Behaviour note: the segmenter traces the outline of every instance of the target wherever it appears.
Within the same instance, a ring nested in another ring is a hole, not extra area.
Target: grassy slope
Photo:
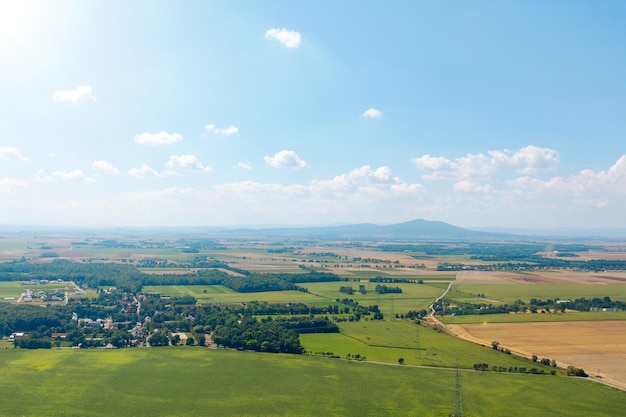
[[[311,357],[178,347],[174,348],[129,349],[112,351],[92,350],[84,351],[70,350],[28,351],[8,349],[0,352],[0,392],[3,398],[0,415],[129,416],[145,415],[158,416],[190,415],[249,416],[443,416],[449,414],[453,398],[454,372],[450,370],[417,368],[359,363]],[[597,417],[619,415],[626,406],[626,394],[588,381],[554,376],[509,375],[462,372],[462,383],[466,416],[547,416],[560,415]]]
[[[425,327],[419,327],[407,321],[398,320],[394,321],[364,321],[340,324],[341,334],[305,334],[300,336],[303,345],[310,352],[331,352],[345,359],[347,354],[365,356],[367,360],[394,363],[400,358],[405,358],[405,364],[445,367],[454,366],[458,359],[461,368],[473,368],[474,363],[486,363],[490,365],[513,366],[530,368],[536,365],[525,359],[495,351],[489,347],[484,347],[446,335]],[[551,369],[545,368],[548,373]]]

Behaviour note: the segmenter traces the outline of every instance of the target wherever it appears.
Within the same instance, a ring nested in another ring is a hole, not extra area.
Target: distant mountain
[[[305,227],[288,227],[222,230],[221,233],[232,234],[242,234],[268,236],[276,236],[310,238],[339,239],[403,240],[445,239],[455,240],[470,239],[489,239],[500,238],[506,235],[501,234],[468,230],[443,222],[418,219],[402,223],[389,225],[379,225],[367,223],[360,224],[333,226]]]

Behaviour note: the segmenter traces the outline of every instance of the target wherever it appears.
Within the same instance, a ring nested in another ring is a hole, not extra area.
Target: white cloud
[[[168,169],[179,170],[188,170],[202,172],[207,173],[212,172],[211,168],[202,164],[195,155],[189,154],[184,155],[174,155],[170,156],[169,160],[166,165]]]
[[[472,194],[488,194],[492,193],[496,191],[491,185],[482,185],[466,180],[462,180],[454,185],[453,189],[456,192]]]
[[[100,171],[107,174],[110,174],[114,175],[119,174],[120,170],[108,162],[104,160],[97,160],[92,163],[92,168],[98,171]]]
[[[92,93],[92,86],[79,86],[73,90],[62,90],[56,91],[53,95],[53,101],[58,102],[76,103],[83,102],[92,102],[96,101],[96,97]]]
[[[545,194],[552,196],[568,194],[582,201],[597,201],[598,196],[604,195],[609,198],[612,195],[626,195],[626,189],[624,185],[626,182],[626,155],[622,155],[608,170],[595,172],[589,169],[582,170],[576,175],[569,177],[554,177],[548,180],[543,180],[526,176],[509,181],[508,184],[515,193],[529,197]],[[603,196],[601,200],[606,200]]]
[[[161,145],[170,144],[182,141],[183,137],[178,133],[169,134],[165,131],[162,131],[158,133],[147,133],[147,132],[135,135],[135,142],[146,145]]]
[[[278,152],[273,156],[265,156],[264,159],[267,165],[277,168],[285,168],[300,169],[309,168],[309,165],[298,156],[294,151],[288,150],[283,150]]]
[[[287,48],[298,48],[301,43],[301,35],[299,32],[293,31],[283,28],[281,29],[273,28],[266,31],[265,36],[266,39],[275,39]]]
[[[479,177],[491,177],[502,167],[517,167],[520,173],[531,173],[541,170],[549,170],[556,169],[559,164],[559,153],[553,149],[528,146],[515,152],[507,150],[499,151],[488,151],[486,155],[481,153],[468,155],[452,160],[442,157],[434,157],[427,154],[412,160],[419,169],[430,172],[422,177],[430,180],[440,179],[465,179]]]
[[[128,174],[133,177],[142,179],[143,178],[152,177],[159,178],[163,178],[171,174],[168,172],[159,172],[154,169],[147,164],[143,164],[138,168],[133,168],[128,171]]]
[[[238,169],[250,170],[253,168],[252,165],[252,164],[245,162],[238,162],[237,164],[233,166],[233,168]]]
[[[15,158],[24,161],[28,161],[29,159],[23,155],[20,151],[13,147],[7,147],[3,146],[1,147],[0,148],[0,158],[2,159],[6,159]]]
[[[382,117],[382,113],[381,111],[374,108],[370,108],[363,113],[362,116],[366,118],[377,118],[377,119]]]
[[[229,125],[228,127],[221,129],[215,128],[217,127],[213,124],[206,124],[205,127],[205,131],[209,133],[211,133],[228,136],[237,134],[239,132],[239,128],[233,125]]]
[[[63,171],[59,170],[53,172],[49,175],[45,173],[45,170],[41,169],[36,172],[36,179],[41,182],[66,181],[79,181],[88,184],[95,183],[96,181],[93,177],[89,177],[84,174],[81,170],[67,171]]]
[[[0,178],[0,191],[6,192],[10,192],[17,188],[21,187],[25,187],[27,184],[26,182],[18,179],[8,178]]]

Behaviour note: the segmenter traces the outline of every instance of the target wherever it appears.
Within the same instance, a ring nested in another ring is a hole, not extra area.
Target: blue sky
[[[443,221],[465,227],[626,227],[626,28],[626,2],[565,1],[397,1],[393,2],[321,1],[23,1],[0,1],[0,224],[154,226],[397,223],[418,218]]]

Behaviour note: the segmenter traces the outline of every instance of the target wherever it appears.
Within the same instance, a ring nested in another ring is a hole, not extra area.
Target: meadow
[[[509,285],[495,284],[455,284],[446,297],[449,299],[466,302],[477,303],[476,294],[484,294],[484,298],[501,303],[513,303],[519,299],[527,302],[532,298],[544,300],[551,299],[570,299],[585,298],[589,299],[594,297],[601,298],[608,296],[614,300],[626,301],[626,285],[622,284],[610,285],[568,284],[513,284]]]
[[[394,365],[387,365],[296,355],[267,354],[193,347],[110,350],[63,350],[34,351],[7,349],[0,352],[0,394],[2,398],[1,416],[41,416],[58,415],[83,417],[148,415],[155,416],[191,415],[248,416],[416,416],[448,416],[452,409],[455,381],[455,369],[433,369]],[[623,392],[582,379],[554,376],[482,373],[462,371],[460,377],[465,416],[550,416],[566,414],[573,417],[593,415],[599,417],[619,415],[626,406],[626,396]]]
[[[493,365],[531,368],[535,366],[543,369],[546,373],[550,373],[551,368],[538,366],[526,359],[496,351],[487,346],[471,343],[425,326],[419,326],[404,320],[376,321],[367,321],[339,323],[340,334],[304,334],[299,337],[306,350],[314,353],[321,352],[331,352],[335,355],[345,359],[349,353],[352,357],[356,354],[374,362],[397,363],[399,358],[403,358],[405,364],[410,365],[441,367],[454,367],[458,361],[459,367],[472,369],[475,363],[487,363]]]

